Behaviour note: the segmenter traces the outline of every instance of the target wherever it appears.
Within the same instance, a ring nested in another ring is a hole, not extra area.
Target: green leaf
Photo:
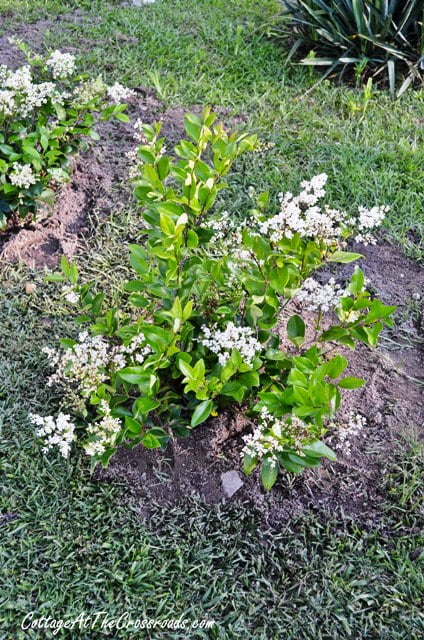
[[[160,406],[160,402],[150,397],[139,397],[134,401],[133,408],[133,413],[136,418],[147,415],[149,412],[155,409]]]
[[[304,470],[304,466],[291,459],[288,453],[282,453],[278,455],[279,461],[285,469],[292,473],[300,473]]]
[[[144,370],[142,366],[134,366],[132,367],[127,367],[118,372],[118,376],[123,380],[132,384],[138,384],[142,382],[145,382],[146,378],[150,375]]]
[[[149,299],[144,296],[140,294],[131,294],[128,299],[129,303],[134,306],[139,308],[143,308],[149,305]]]
[[[294,367],[290,372],[288,376],[287,383],[290,385],[296,385],[304,388],[308,388],[308,378],[304,373]]]
[[[159,161],[158,160],[157,167],[158,173],[160,180],[164,180],[169,174],[170,170],[170,162],[169,157],[165,156],[162,156]]]
[[[168,215],[164,213],[160,213],[160,227],[164,234],[168,236],[173,236],[175,232],[175,225],[171,217]]]
[[[41,158],[40,153],[32,146],[28,144],[24,144],[22,148],[23,152],[23,154],[30,157],[31,158],[38,160]]]
[[[141,275],[148,273],[148,267],[147,263],[144,259],[139,256],[132,253],[130,256],[130,263],[134,270]]]
[[[190,229],[187,232],[187,240],[186,240],[188,248],[193,249],[197,247],[199,243],[199,239],[197,234],[194,230]]]
[[[196,407],[192,415],[191,420],[191,427],[195,427],[204,422],[208,418],[212,411],[213,407],[213,403],[210,399],[202,402]]]
[[[182,374],[186,377],[185,378],[189,380],[194,379],[194,371],[190,364],[185,360],[181,357],[177,360],[177,365]]]
[[[255,371],[248,371],[250,372],[243,373],[238,377],[238,381],[246,387],[253,387],[258,386],[260,385],[260,381],[259,374]]]
[[[148,442],[150,440],[153,444],[154,440],[159,442],[159,446],[164,447],[168,443],[169,439],[169,434],[163,429],[159,427],[154,427],[148,430],[143,437],[142,443],[146,446],[145,439],[146,437]],[[157,446],[155,443],[155,449]]]
[[[45,280],[47,281],[54,282],[63,282],[65,278],[64,277],[62,274],[57,273],[53,273],[45,276]]]
[[[358,388],[362,386],[366,383],[366,380],[360,378],[352,377],[348,377],[344,378],[338,382],[338,386],[345,389],[354,389]]]
[[[289,279],[289,272],[287,267],[279,268],[277,267],[272,269],[270,276],[270,282],[273,289],[279,294],[283,294]]]
[[[53,103],[53,108],[55,109],[58,120],[62,120],[61,121],[66,119],[66,111],[63,106],[59,103]]]
[[[338,377],[346,369],[348,362],[346,358],[340,355],[337,355],[331,359],[326,365],[326,374],[328,377],[333,379]]]
[[[258,463],[258,458],[255,456],[250,456],[249,454],[245,454],[243,458],[243,464],[242,468],[244,473],[248,475],[255,469]]]
[[[287,324],[287,334],[289,338],[296,346],[300,346],[304,342],[305,334],[305,324],[302,318],[298,315],[293,315],[289,320]]]
[[[159,439],[153,434],[149,432],[148,432],[142,437],[141,441],[144,446],[145,447],[149,449],[159,448],[161,447],[161,443]]]
[[[161,346],[168,345],[172,341],[173,337],[172,333],[160,327],[151,325],[145,325],[142,330],[145,337],[147,343],[154,348],[157,346]]]
[[[262,464],[261,473],[261,478],[262,484],[265,490],[268,491],[273,487],[276,481],[278,476],[279,468],[277,463],[272,464],[269,458],[265,458]]]
[[[130,416],[126,416],[125,419],[125,426],[132,435],[139,435],[142,429],[142,424]]]
[[[130,122],[130,120],[129,116],[123,113],[116,113],[115,115],[114,113],[114,118],[122,122],[126,122],[124,123]]]
[[[239,403],[241,403],[244,397],[247,388],[237,381],[231,381],[224,384],[221,390],[221,394],[227,396],[231,397]]]
[[[303,447],[303,450],[306,455],[312,457],[325,457],[332,461],[336,461],[337,457],[334,451],[321,441],[317,439],[308,444]]]
[[[309,405],[311,401],[308,394],[307,390],[301,387],[297,386],[293,386],[293,394],[295,402],[296,402],[300,405],[304,405],[308,406]]]
[[[354,261],[364,257],[362,254],[350,252],[336,251],[328,258],[328,262],[343,263],[350,263]]]
[[[288,453],[287,456],[292,462],[301,467],[307,468],[310,467],[319,466],[321,460],[317,457],[300,456],[294,453]]]
[[[357,267],[352,275],[349,286],[349,290],[351,294],[355,296],[359,294],[362,290],[364,286],[365,279],[363,271]]]

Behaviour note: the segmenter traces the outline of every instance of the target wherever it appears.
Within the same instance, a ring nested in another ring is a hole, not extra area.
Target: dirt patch
[[[13,37],[18,39],[29,45],[32,51],[41,54],[46,53],[46,41],[50,33],[64,32],[76,25],[82,25],[87,21],[91,24],[102,21],[100,16],[95,17],[81,10],[77,10],[72,13],[59,15],[46,19],[39,20],[32,23],[20,23],[9,29],[3,33],[0,32],[0,65],[6,65],[14,70],[26,62],[24,54],[15,47],[9,43],[9,38]],[[77,54],[81,51],[82,45],[86,51],[88,48],[98,46],[98,42],[91,41],[85,38],[79,38],[79,47],[61,47],[61,51]],[[14,18],[15,13],[11,10],[2,14],[5,17]]]
[[[31,46],[32,50],[38,53],[42,53],[45,49],[44,38],[46,33],[50,30],[57,27],[54,21],[50,20],[43,20],[30,24],[19,24],[13,29],[5,33],[0,36],[0,64],[5,65],[14,70],[26,62],[24,54],[14,46],[9,43],[9,38],[14,37],[22,40]]]
[[[238,470],[245,483],[232,499],[252,504],[262,513],[265,520],[274,525],[311,509],[327,514],[343,512],[369,526],[378,526],[379,506],[386,498],[383,481],[386,467],[394,452],[404,445],[401,435],[414,433],[423,436],[424,412],[422,401],[422,387],[411,378],[421,378],[424,372],[423,336],[419,327],[415,327],[415,339],[422,344],[412,349],[400,349],[393,351],[382,349],[372,351],[363,346],[354,351],[348,350],[349,374],[367,378],[367,385],[361,389],[345,392],[339,419],[352,410],[365,416],[368,422],[367,431],[351,442],[351,454],[347,456],[340,450],[338,463],[325,462],[322,467],[309,470],[300,477],[291,478],[285,475],[268,495],[262,490],[258,472],[245,479],[240,472],[241,462],[242,434],[249,431],[250,425],[236,414],[228,412],[193,431],[188,438],[175,441],[164,454],[156,451],[148,451],[140,447],[130,450],[122,448],[112,460],[110,467],[96,472],[98,480],[124,482],[143,515],[148,515],[153,504],[175,504],[193,492],[201,495],[205,502],[212,504],[226,502],[221,479],[222,472]],[[367,257],[366,272],[384,301],[399,304],[399,316],[410,297],[423,291],[424,274],[415,264],[404,257],[392,246],[384,244],[379,247],[361,248]],[[342,280],[349,272],[342,267],[337,274]],[[337,447],[337,439],[331,445]]]

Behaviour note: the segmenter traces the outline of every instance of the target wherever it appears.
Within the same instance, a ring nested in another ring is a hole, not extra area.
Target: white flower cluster
[[[129,175],[130,181],[140,176],[140,172],[143,166],[143,161],[138,156],[138,147],[130,150],[125,154],[130,162]],[[150,144],[144,134],[143,130],[144,122],[138,118],[134,124],[134,138],[139,144],[149,146]],[[158,152],[155,148],[155,154],[158,158],[162,156],[166,153],[167,149],[166,145],[163,143]]]
[[[68,53],[63,53],[56,49],[50,56],[46,62],[46,66],[51,68],[52,74],[54,79],[60,79],[68,77],[75,72],[75,58],[72,54]]]
[[[9,71],[7,66],[5,65],[0,65],[0,83],[3,84],[8,75]]]
[[[0,113],[3,113],[4,116],[9,116],[13,115],[16,107],[15,96],[14,92],[9,90],[0,90]]]
[[[301,183],[302,190],[299,195],[295,197],[291,192],[279,194],[280,210],[278,214],[258,224],[259,232],[275,243],[279,242],[282,238],[292,238],[295,233],[299,233],[302,238],[311,238],[321,240],[330,245],[344,246],[343,233],[345,229],[358,233],[354,240],[368,244],[375,241],[369,231],[379,226],[383,220],[389,208],[384,206],[367,209],[360,207],[358,217],[349,217],[347,213],[326,206],[322,207],[317,204],[325,195],[325,185],[329,177],[325,174],[321,174]]]
[[[70,97],[67,93],[59,90],[54,82],[46,82],[36,83],[33,79],[30,66],[26,65],[14,71],[7,69],[1,73],[3,77],[2,83],[3,87],[0,91],[0,113],[4,116],[11,116],[26,117],[36,109],[42,106],[50,99],[62,103],[65,98]]]
[[[36,414],[30,414],[29,418],[34,425],[38,427],[36,431],[37,437],[43,438],[44,442],[42,449],[43,453],[48,453],[54,447],[58,447],[61,454],[64,458],[68,458],[71,448],[72,442],[76,439],[75,430],[75,426],[71,421],[70,415],[59,413],[57,417],[49,416],[44,417]]]
[[[94,80],[88,80],[80,84],[74,88],[73,95],[76,105],[86,105],[92,101],[104,96],[106,90],[106,86],[100,77]]]
[[[304,282],[302,286],[296,293],[293,299],[297,302],[301,303],[307,310],[312,311],[327,312],[339,305],[342,298],[349,294],[336,283],[334,278],[330,278],[327,284],[321,285],[318,281],[309,276]]]
[[[72,288],[65,284],[62,288],[62,293],[64,298],[68,303],[73,304],[77,304],[79,301],[79,294]]]
[[[370,209],[363,207],[359,207],[359,218],[356,223],[358,231],[359,231],[355,237],[355,242],[360,242],[366,245],[371,244],[376,244],[376,239],[370,231],[380,226],[389,210],[389,206],[375,206]]]
[[[253,331],[250,327],[244,327],[236,326],[233,322],[229,322],[223,331],[219,330],[215,326],[211,329],[205,325],[201,328],[205,337],[199,341],[218,356],[219,365],[224,366],[229,359],[233,350],[237,349],[243,361],[251,367],[256,354],[262,350],[262,346],[256,338]]]
[[[206,221],[202,226],[205,228],[211,229],[215,231],[214,236],[214,240],[223,239],[228,233],[231,227],[229,218],[229,214],[227,211],[223,211],[218,219],[212,218]]]
[[[55,384],[64,385],[70,381],[75,382],[82,397],[87,397],[109,378],[111,374],[107,372],[112,368],[118,370],[127,366],[127,359],[142,364],[147,356],[151,351],[149,346],[145,344],[144,336],[141,334],[134,337],[129,345],[112,345],[101,336],[90,336],[87,331],[79,333],[77,343],[68,349],[58,350],[46,347],[42,350],[48,356],[50,364],[56,371],[49,377],[48,386]],[[78,294],[72,290],[64,289],[64,295],[68,302],[73,303],[77,302]]]
[[[69,177],[68,173],[61,168],[53,168],[49,169],[49,170],[51,181],[57,184],[63,184],[69,181]]]
[[[351,453],[351,439],[360,434],[367,425],[367,421],[365,417],[352,411],[348,415],[347,423],[340,428],[337,433],[338,439],[336,446],[338,449],[343,450],[343,453],[348,457]]]
[[[31,69],[29,65],[24,65],[13,72],[7,69],[6,77],[3,82],[5,87],[15,92],[28,92],[32,87],[32,78]]]
[[[222,255],[222,251],[224,251],[224,255],[230,257],[231,262],[242,266],[254,259],[252,252],[242,247],[243,241],[242,231],[246,229],[253,235],[257,235],[256,226],[256,222],[255,218],[245,219],[241,221],[231,217],[227,211],[223,211],[218,218],[212,218],[205,220],[201,226],[204,228],[214,230],[213,242],[218,255]],[[259,264],[263,264],[263,260],[259,260]]]
[[[280,205],[280,212],[275,216],[259,224],[260,233],[269,237],[272,242],[277,242],[284,237],[291,238],[295,233],[299,233],[303,237],[323,239],[329,242],[339,239],[343,230],[341,224],[345,221],[345,214],[339,211],[325,207],[323,211],[316,203],[325,195],[324,187],[329,177],[325,174],[316,175],[310,182],[305,181],[301,183],[302,190],[298,197],[289,192],[279,195]]]
[[[135,92],[119,83],[115,81],[115,83],[107,88],[107,93],[109,98],[115,103],[119,103],[128,99],[131,97],[135,96]]]
[[[23,165],[17,162],[13,162],[13,171],[10,175],[10,180],[13,185],[23,188],[28,189],[32,185],[36,183],[36,178],[32,170],[31,165],[27,164]]]
[[[26,91],[25,99],[20,105],[20,110],[19,112],[20,116],[25,117],[30,114],[30,113],[44,104],[52,97],[57,102],[62,102],[65,96],[58,92],[54,84],[50,82],[45,82],[38,84],[32,84]]]
[[[138,118],[134,124],[134,129],[135,131],[134,135],[134,139],[144,144],[147,144],[147,140],[144,134],[143,129],[144,124],[142,120]]]
[[[119,347],[113,349],[112,362],[117,370],[124,368],[127,364],[127,358],[130,357],[131,362],[135,362],[139,365],[143,363],[145,359],[151,352],[150,346],[146,344],[143,334],[139,334],[133,337],[128,346],[122,345]]]
[[[125,153],[125,154],[130,163],[128,175],[130,180],[132,180],[140,176],[141,167],[143,163],[138,157],[137,153],[137,149],[133,149]]]
[[[111,411],[109,405],[103,400],[100,405],[100,409],[104,414],[100,421],[91,425],[87,428],[87,432],[90,434],[90,440],[84,444],[84,448],[87,455],[91,456],[100,455],[105,451],[108,446],[114,446],[116,439],[122,428],[122,424],[120,420],[111,416]]]
[[[55,384],[63,384],[66,379],[75,381],[82,395],[87,396],[97,389],[98,386],[107,379],[105,370],[110,359],[109,354],[109,345],[102,336],[91,336],[85,331],[79,334],[77,343],[70,348],[61,351],[46,347],[42,350],[48,356],[51,366],[56,368],[56,372],[48,380],[48,386]]]
[[[258,426],[254,429],[253,433],[243,437],[245,444],[241,453],[242,456],[247,455],[261,459],[267,457],[273,465],[278,465],[277,453],[294,449],[298,455],[303,456],[302,446],[305,440],[308,436],[308,425],[299,418],[295,416],[290,416],[290,418],[283,420],[275,418],[265,407],[261,409],[259,422]]]

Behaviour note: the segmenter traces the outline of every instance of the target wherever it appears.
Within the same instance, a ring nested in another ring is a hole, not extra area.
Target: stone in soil
[[[239,473],[235,470],[232,470],[221,474],[222,487],[224,493],[227,498],[231,498],[244,484],[240,477]]]

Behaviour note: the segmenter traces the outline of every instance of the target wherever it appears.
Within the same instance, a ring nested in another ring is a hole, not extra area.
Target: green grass
[[[100,485],[89,480],[87,460],[43,459],[27,419],[28,411],[55,412],[59,400],[45,386],[46,373],[39,347],[75,330],[54,286],[43,283],[42,275],[20,267],[2,270],[0,294],[0,465],[2,474],[1,513],[13,515],[0,521],[0,640],[54,636],[18,629],[26,612],[65,618],[105,610],[112,617],[128,611],[132,617],[211,619],[217,623],[209,632],[146,632],[138,637],[171,639],[198,638],[273,640],[327,639],[418,640],[424,633],[420,601],[424,584],[419,548],[424,546],[422,531],[422,452],[415,444],[388,464],[386,480],[387,500],[381,508],[379,521],[367,528],[337,513],[328,523],[312,513],[284,523],[272,535],[259,515],[243,504],[226,510],[206,507],[195,499],[166,511],[158,507],[147,523],[141,521],[125,486]],[[395,103],[384,93],[375,93],[366,109],[362,92],[325,83],[304,97],[317,78],[303,69],[283,67],[285,50],[263,34],[275,18],[277,3],[273,0],[163,0],[142,9],[121,7],[121,2],[0,0],[2,27],[11,31],[19,23],[59,16],[45,36],[45,47],[81,47],[81,64],[112,79],[121,78],[130,85],[157,86],[166,105],[220,104],[245,117],[247,127],[275,146],[242,161],[232,175],[224,206],[238,216],[249,208],[248,185],[270,190],[295,189],[300,180],[324,171],[330,175],[329,194],[334,205],[389,203],[392,207],[386,230],[410,255],[422,261],[424,216],[423,92],[411,92]],[[89,240],[87,253],[78,257],[82,271],[89,277],[109,276],[113,285],[127,253],[121,239],[130,237],[135,224],[131,212],[120,211]],[[57,638],[137,637],[134,632],[104,633],[98,631],[60,632]],[[74,23],[70,15],[77,7],[84,10],[82,22]],[[24,293],[28,280],[38,285],[34,295]]]

